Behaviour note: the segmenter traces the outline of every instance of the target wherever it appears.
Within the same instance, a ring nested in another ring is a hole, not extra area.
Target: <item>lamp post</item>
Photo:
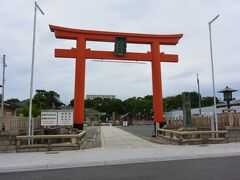
[[[214,68],[213,59],[212,44],[211,28],[211,24],[220,16],[218,15],[208,23],[209,27],[209,31],[210,45],[211,62],[212,74],[212,80],[213,90],[214,106],[214,112],[215,126],[215,130],[218,131],[218,122],[217,118],[216,105],[216,95],[215,88],[214,73]]]
[[[43,11],[41,9],[38,5],[36,1],[35,3],[34,10],[34,20],[33,35],[32,52],[32,56],[31,73],[30,90],[30,96],[29,109],[29,113],[28,130],[28,135],[30,136],[32,133],[33,135],[34,127],[32,127],[32,99],[33,83],[34,64],[35,52],[35,45],[36,29],[36,17],[37,9],[42,13],[40,14],[44,15]],[[30,139],[28,139],[28,144],[30,144]]]
[[[227,87],[222,90],[217,92],[219,93],[223,93],[224,99],[225,102],[226,100],[227,104],[227,110],[230,111],[231,111],[230,108],[230,101],[234,100],[233,99],[232,94],[232,92],[236,92],[237,90],[232,89],[227,86],[225,86]]]

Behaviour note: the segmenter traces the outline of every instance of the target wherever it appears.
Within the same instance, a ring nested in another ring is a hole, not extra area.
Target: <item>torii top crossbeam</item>
[[[176,45],[181,37],[183,36],[182,34],[166,35],[144,34],[117,32],[94,31],[92,30],[85,30],[68,28],[51,25],[49,25],[51,31],[55,33],[56,38],[76,40],[76,48],[68,49],[55,49],[55,57],[76,58],[75,86],[74,109],[74,121],[75,127],[81,127],[84,122],[84,93],[85,71],[85,59],[102,59],[127,60],[148,61],[152,61],[152,73],[153,95],[154,122],[163,122],[163,113],[161,74],[160,62],[178,62],[178,55],[160,53],[160,45]],[[97,51],[89,49],[86,49],[86,41],[114,42],[116,41],[116,37],[122,37],[126,38],[126,43],[147,44],[151,44],[151,52],[144,53],[132,52],[128,52],[123,56],[117,56],[111,51]]]
[[[61,27],[52,25],[48,26],[50,27],[51,31],[55,33],[56,38],[67,39],[73,39],[77,40],[79,36],[85,36],[87,41],[98,41],[109,42],[113,42],[115,41],[115,37],[120,36],[128,37],[127,38],[128,43],[150,44],[157,39],[161,45],[176,45],[181,37],[183,36],[182,34],[166,35],[145,34],[130,33],[118,32],[112,32],[100,31],[88,30],[76,29]]]

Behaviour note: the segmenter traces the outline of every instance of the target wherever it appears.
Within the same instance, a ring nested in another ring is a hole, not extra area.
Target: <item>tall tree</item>
[[[56,98],[54,97],[60,97],[59,94],[53,91],[40,90],[36,90],[36,93],[33,98],[33,104],[37,105],[39,108],[44,109],[49,109],[53,108],[53,103],[56,103]]]
[[[56,101],[56,97],[60,98],[59,94],[53,91],[40,90],[36,90],[36,93],[33,98],[32,112],[33,116],[38,116],[39,114],[40,116],[41,110],[46,109],[51,109],[53,108],[53,104],[61,105],[62,104],[58,101]],[[28,116],[29,109],[29,105],[25,105],[20,113],[24,114],[24,116]]]
[[[32,116],[35,117],[39,116],[41,113],[41,109],[35,104],[33,104],[32,107]],[[28,117],[29,115],[29,105],[25,105],[21,111],[20,113],[24,115],[24,117]]]

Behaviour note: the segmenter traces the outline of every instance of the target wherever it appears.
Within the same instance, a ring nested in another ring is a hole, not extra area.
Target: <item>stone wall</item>
[[[228,142],[240,142],[240,127],[231,127],[227,126],[226,128],[225,126],[226,130],[228,130],[227,138]]]
[[[0,152],[16,152],[16,137],[17,133],[2,131],[0,131]]]

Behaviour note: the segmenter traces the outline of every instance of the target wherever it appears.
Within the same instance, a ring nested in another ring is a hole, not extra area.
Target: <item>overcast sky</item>
[[[74,88],[75,59],[54,58],[54,48],[68,48],[75,47],[74,41],[56,39],[54,35],[49,29],[49,24],[60,26],[83,29],[110,31],[117,31],[156,34],[184,34],[177,46],[161,46],[161,51],[167,53],[174,53],[179,55],[179,63],[162,63],[162,73],[163,97],[175,95],[184,91],[197,91],[196,73],[199,73],[202,96],[212,96],[212,88],[208,23],[219,13],[220,17],[212,24],[213,48],[216,90],[221,90],[227,85],[232,88],[240,90],[239,76],[240,78],[240,57],[240,0],[151,0],[37,0],[45,15],[37,14],[37,30],[34,81],[34,90],[38,89],[53,90],[59,93],[63,102],[73,98]],[[6,78],[5,99],[12,98],[17,98],[21,100],[29,98],[32,45],[33,23],[34,0],[1,0],[0,17],[0,56],[6,53]],[[133,96],[144,96],[152,93],[151,64],[102,63],[88,59],[86,65],[86,71],[85,94],[113,94],[122,100]],[[110,43],[88,43],[87,46],[92,49],[107,50],[114,50],[114,45]],[[128,45],[128,51],[146,52],[151,48],[146,45]],[[234,96],[240,98],[240,92],[236,92]]]

